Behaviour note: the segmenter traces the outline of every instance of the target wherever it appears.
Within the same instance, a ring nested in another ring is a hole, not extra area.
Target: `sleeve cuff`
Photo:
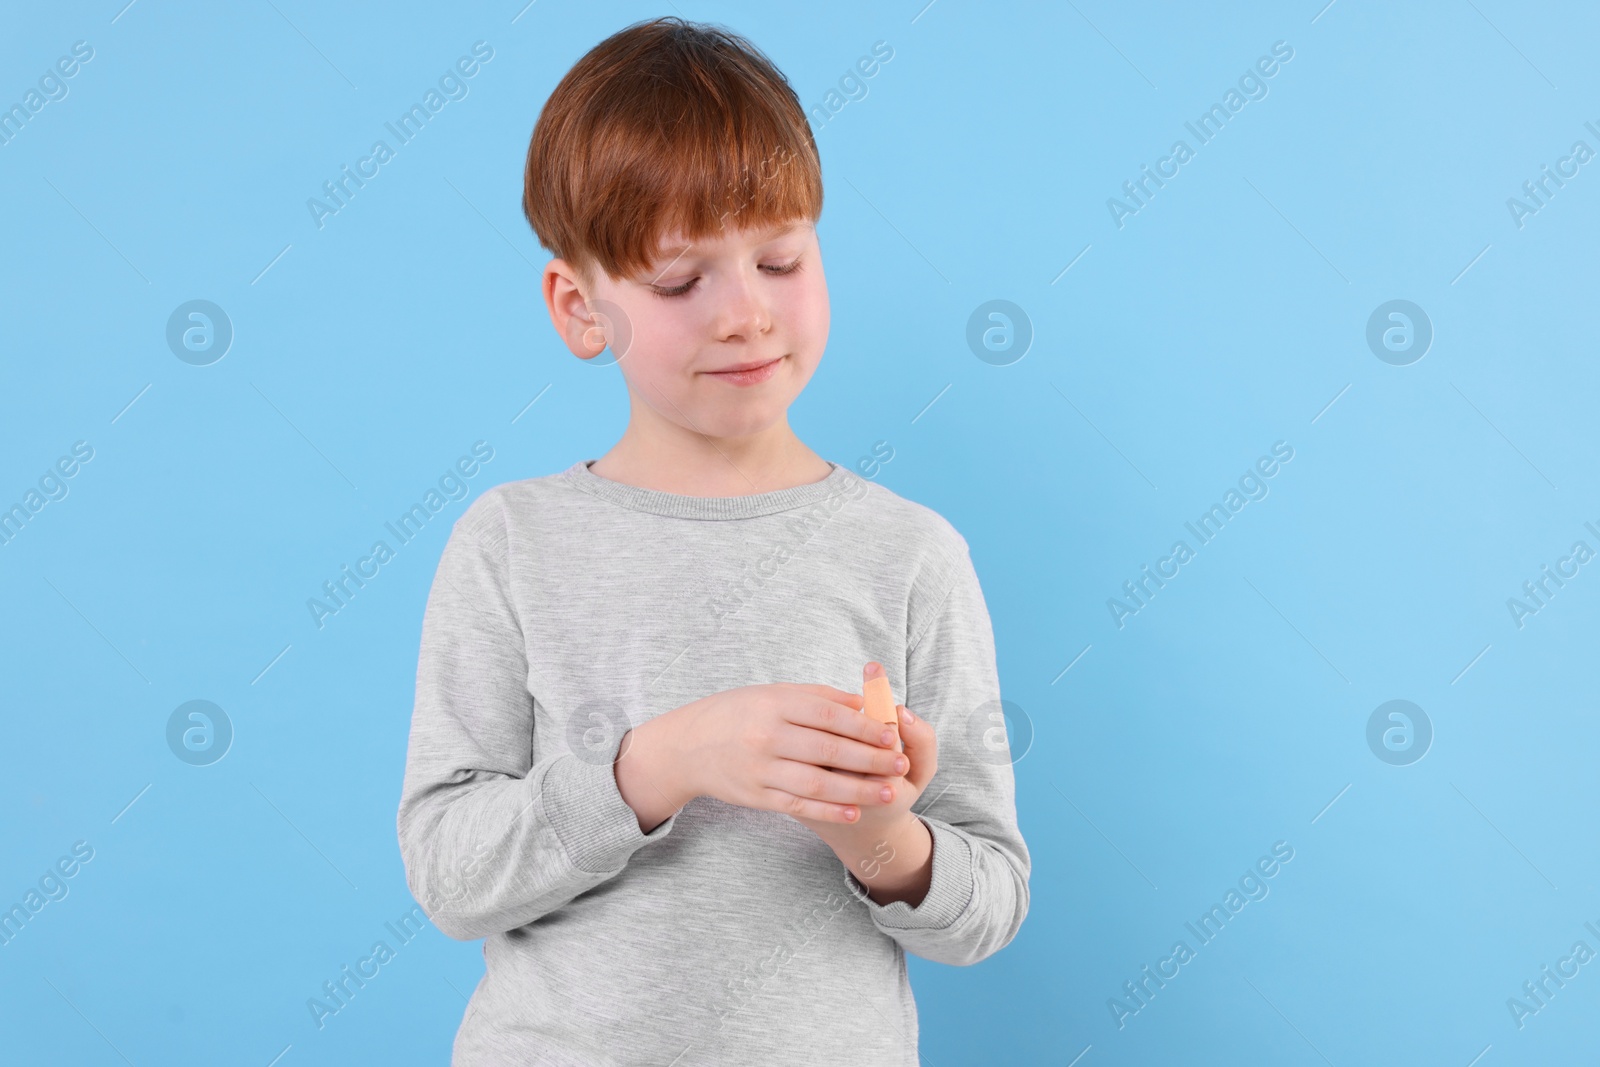
[[[874,923],[885,930],[942,930],[953,926],[967,910],[972,898],[974,885],[971,847],[960,833],[943,822],[918,816],[930,830],[932,843],[930,888],[921,903],[914,908],[903,900],[880,905],[868,896],[867,888],[846,868],[845,879],[850,892],[864,902]]]
[[[570,751],[550,763],[535,789],[547,823],[552,827],[575,869],[594,874],[611,874],[620,870],[636,849],[667,835],[675,825],[676,812],[646,835],[641,832],[637,815],[621,796],[615,778],[614,763],[616,752],[615,743],[608,759],[590,763]]]

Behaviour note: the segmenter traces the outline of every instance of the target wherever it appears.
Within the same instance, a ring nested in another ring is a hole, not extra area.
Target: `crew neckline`
[[[701,519],[741,519],[776,513],[815,503],[841,492],[848,481],[856,476],[846,468],[829,460],[830,473],[819,481],[767,492],[738,496],[702,497],[640,487],[608,479],[594,473],[589,465],[597,460],[581,460],[565,471],[566,480],[575,488],[632,510],[670,517]]]

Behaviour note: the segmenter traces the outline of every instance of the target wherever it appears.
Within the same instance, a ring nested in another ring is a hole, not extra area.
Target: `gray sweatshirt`
[[[437,569],[423,620],[414,710],[397,825],[409,888],[432,922],[452,939],[484,939],[485,968],[454,1042],[454,1067],[498,1065],[917,1065],[918,1017],[903,953],[961,967],[983,960],[1013,940],[1028,910],[1031,859],[1018,827],[991,625],[965,540],[942,516],[836,464],[823,481],[741,497],[704,498],[644,489],[601,478],[582,461],[565,471],[490,488],[456,522]],[[821,683],[858,693],[866,661],[883,662],[897,699],[936,728],[939,771],[913,807],[933,836],[931,887],[921,903],[880,906],[816,834],[788,816],[698,797],[646,835],[619,793],[612,766],[623,734],[633,726],[715,692],[767,682]]]

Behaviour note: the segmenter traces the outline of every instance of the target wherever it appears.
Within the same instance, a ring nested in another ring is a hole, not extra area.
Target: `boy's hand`
[[[931,887],[933,838],[930,827],[910,811],[937,772],[937,735],[931,725],[901,705],[896,705],[901,741],[911,769],[902,776],[885,779],[869,779],[887,786],[893,794],[891,801],[877,808],[864,808],[861,819],[844,825],[819,822],[796,816],[796,820],[811,829],[833,852],[866,890],[865,897],[883,906],[899,900],[917,908]],[[863,671],[864,690],[884,672],[880,663],[870,662]]]
[[[814,827],[847,825],[886,805],[878,793],[885,781],[899,782],[897,764],[916,757],[895,752],[893,730],[862,715],[863,697],[825,685],[779,683],[744,687],[714,694],[657,717],[662,744],[671,750],[683,801],[703,794],[740,806],[788,814]]]
[[[908,819],[914,819],[909,810],[920,797],[937,770],[938,745],[936,732],[927,722],[901,705],[896,706],[900,715],[899,732],[911,768],[903,775],[888,776],[874,775],[864,776],[861,781],[875,789],[889,788],[893,795],[890,801],[862,807],[860,819],[847,823],[825,822],[794,815],[795,820],[810,828],[839,855],[883,855],[879,843],[899,839]]]

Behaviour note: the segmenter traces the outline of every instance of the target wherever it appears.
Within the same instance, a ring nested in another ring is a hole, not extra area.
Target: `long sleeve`
[[[509,586],[512,576],[503,504],[492,490],[470,507],[455,526],[438,565],[424,615],[413,714],[397,827],[407,882],[416,900],[439,930],[456,939],[471,940],[531,923],[622,872],[634,851],[671,833],[676,814],[645,835],[618,790],[612,765],[621,737],[611,735],[609,752],[574,752],[558,738],[535,737],[535,714],[524,637]]]
[[[1028,911],[1031,858],[1016,821],[1013,771],[1000,698],[993,634],[985,601],[965,543],[958,535],[959,551],[947,589],[908,646],[905,705],[933,726],[938,738],[938,771],[911,810],[929,827],[932,836],[931,883],[926,896],[915,908],[901,900],[883,906],[871,900],[862,884],[847,870],[846,883],[866,904],[874,924],[909,952],[931,961],[960,966],[975,964],[1005,947],[1017,933]]]

